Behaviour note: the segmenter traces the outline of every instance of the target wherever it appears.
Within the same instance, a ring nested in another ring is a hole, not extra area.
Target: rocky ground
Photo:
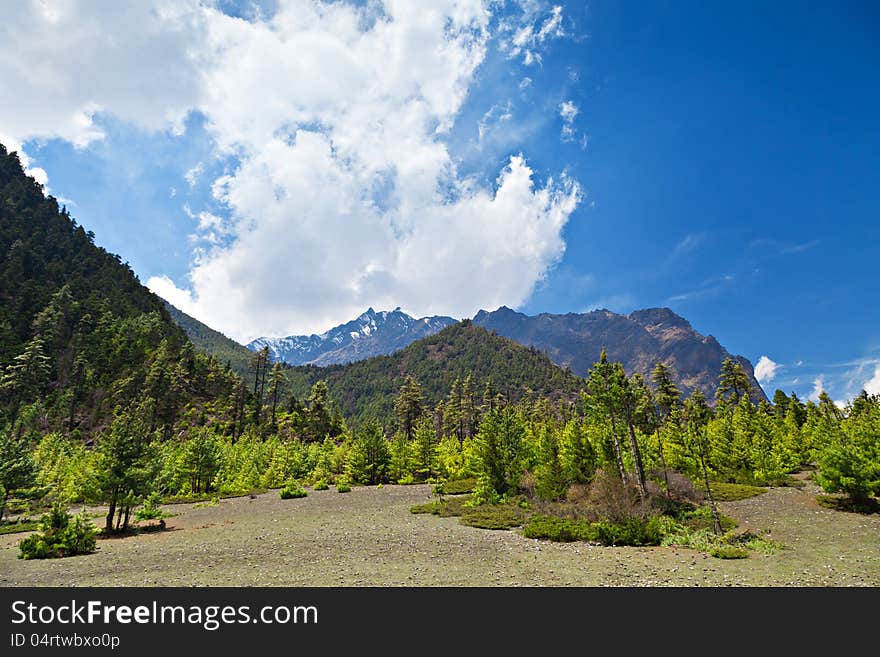
[[[518,531],[489,531],[460,525],[457,519],[409,513],[411,505],[430,500],[430,486],[355,487],[350,494],[312,490],[306,499],[280,500],[276,491],[257,496],[221,500],[218,506],[199,507],[189,504],[165,507],[176,516],[168,519],[168,531],[99,541],[97,553],[58,560],[24,561],[17,558],[20,534],[0,536],[0,585],[78,586],[528,586],[880,586],[880,515],[860,515],[821,508],[815,503],[816,488],[777,488],[755,498],[720,504],[724,513],[738,520],[742,529],[770,530],[770,536],[787,547],[775,555],[752,554],[749,559],[725,561],[681,548],[608,548],[579,543],[553,544],[524,538]]]

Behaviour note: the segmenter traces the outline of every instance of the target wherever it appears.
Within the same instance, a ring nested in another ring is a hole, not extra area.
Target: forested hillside
[[[555,365],[537,349],[525,347],[474,325],[466,320],[415,342],[395,353],[349,364],[320,368],[312,366],[291,368],[289,377],[296,391],[302,393],[308,386],[321,379],[327,380],[332,398],[338,402],[344,416],[359,418],[370,416],[386,420],[393,418],[395,396],[407,376],[412,376],[421,382],[426,402],[434,405],[448,395],[457,381],[462,385],[468,380],[468,385],[482,400],[489,385],[492,395],[498,394],[514,404],[525,396],[574,399],[583,383],[582,379]]]
[[[231,393],[235,378],[214,360],[196,353],[183,331],[171,319],[162,301],[141,284],[128,265],[94,243],[94,235],[84,230],[52,197],[45,197],[40,185],[24,174],[19,159],[0,145],[0,252],[4,253],[0,283],[0,363],[4,367],[0,387],[3,419],[18,433],[53,430],[85,438],[108,423],[116,407],[149,400],[152,427],[162,426],[169,432],[185,403],[211,400]]]
[[[249,365],[254,356],[254,352],[217,331],[211,328],[168,303],[163,300],[164,305],[173,321],[183,329],[195,347],[207,354],[214,356],[221,364],[228,364],[235,373],[245,378],[249,377]]]

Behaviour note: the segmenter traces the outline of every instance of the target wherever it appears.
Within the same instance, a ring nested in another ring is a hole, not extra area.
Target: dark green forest
[[[791,474],[809,468],[823,488],[861,507],[871,507],[880,491],[880,397],[863,393],[842,409],[823,393],[815,403],[777,391],[771,402],[753,402],[749,379],[738,362],[724,361],[712,400],[697,391],[683,399],[668,365],[657,362],[649,381],[602,356],[583,379],[555,366],[542,354],[463,321],[394,354],[342,366],[293,368],[269,361],[268,350],[246,354],[217,332],[206,333],[200,350],[174,321],[165,303],[142,286],[127,263],[94,244],[94,238],[23,172],[18,156],[0,147],[0,465],[0,522],[21,522],[52,506],[41,530],[23,549],[29,556],[57,556],[93,549],[85,516],[67,517],[68,506],[87,503],[104,505],[103,533],[125,533],[158,516],[162,500],[195,500],[279,488],[291,498],[308,493],[302,487],[434,482],[441,494],[468,480],[468,508],[496,511],[533,537],[635,544],[679,543],[730,553],[741,546],[719,542],[728,530],[712,497],[727,486],[792,485]],[[442,498],[428,512],[450,512]]]

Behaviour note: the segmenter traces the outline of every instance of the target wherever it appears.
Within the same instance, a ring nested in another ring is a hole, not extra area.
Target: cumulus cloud
[[[481,307],[521,304],[565,250],[562,230],[581,198],[579,185],[562,174],[538,184],[525,156],[511,156],[491,186],[461,175],[445,141],[473,82],[491,39],[488,8],[476,0],[368,3],[364,6],[296,0],[281,1],[271,17],[234,18],[196,0],[114,3],[112,12],[83,0],[56,5],[35,2],[1,10],[0,33],[6,44],[0,57],[0,78],[16,91],[17,107],[0,106],[0,124],[13,140],[61,138],[83,147],[104,136],[100,117],[108,115],[150,130],[179,130],[188,112],[200,112],[219,155],[233,158],[234,165],[219,179],[203,182],[204,167],[197,165],[185,175],[188,185],[209,184],[223,212],[186,209],[196,225],[194,258],[186,283],[178,286],[166,276],[151,277],[148,287],[184,311],[238,339],[316,331],[345,320],[367,307],[403,307],[414,314],[470,315]],[[516,39],[522,54],[561,34],[562,12],[557,6]],[[509,109],[500,106],[490,119],[509,121]]]
[[[880,395],[880,364],[875,366],[872,378],[865,382],[863,388],[868,394],[875,395]]]
[[[754,370],[754,374],[757,381],[762,384],[771,382],[775,378],[777,370],[780,366],[780,364],[775,362],[765,355],[762,355],[755,366]]]
[[[200,94],[207,20],[210,14],[194,0],[120,1],[108,5],[84,0],[43,2],[25,0],[0,6],[0,42],[4,43],[0,59],[0,75],[9,100],[0,104],[0,124],[4,143],[22,143],[30,138],[62,138],[81,148],[105,135],[94,118],[104,111],[152,130],[179,125]]]

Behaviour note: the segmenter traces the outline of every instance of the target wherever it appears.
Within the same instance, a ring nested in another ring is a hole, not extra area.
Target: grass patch
[[[457,517],[461,516],[470,509],[464,505],[470,500],[469,496],[440,501],[436,500],[428,503],[412,506],[411,512],[417,514],[426,513],[436,515],[440,517]]]
[[[4,535],[38,530],[39,526],[39,521],[33,520],[28,520],[26,521],[22,521],[6,523],[6,522],[0,524],[0,535]]]
[[[160,502],[165,505],[207,502],[211,502],[216,499],[226,499],[250,496],[254,496],[268,492],[268,489],[263,488],[259,488],[244,492],[228,492],[223,494],[213,493],[182,494],[163,496]]]
[[[434,487],[434,493],[438,495],[460,495],[472,493],[476,489],[477,481],[476,477],[449,481],[438,484]]]
[[[833,510],[845,512],[865,514],[871,514],[880,513],[880,502],[875,498],[859,501],[847,497],[823,494],[816,497],[817,502],[821,507]]]
[[[726,544],[721,544],[713,546],[709,551],[709,554],[713,557],[721,559],[740,559],[749,557],[749,552],[747,548],[738,545]]]
[[[710,487],[713,497],[717,501],[737,501],[757,496],[766,493],[768,489],[761,487],[752,485],[722,482],[711,482]]]
[[[521,526],[525,520],[527,516],[520,507],[506,504],[493,505],[484,504],[475,507],[467,508],[460,518],[460,523],[468,526],[492,530],[505,530]]]
[[[523,528],[523,534],[526,538],[530,538],[560,542],[588,541],[595,540],[596,533],[592,528],[592,524],[586,520],[566,518],[537,514],[530,518]]]

